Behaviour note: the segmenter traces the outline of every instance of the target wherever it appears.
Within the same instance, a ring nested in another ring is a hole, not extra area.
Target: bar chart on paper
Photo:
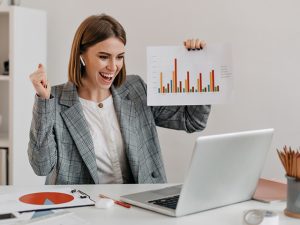
[[[187,51],[184,47],[178,46],[147,47],[147,87],[148,105],[188,105],[217,104],[229,102],[232,96],[233,90],[233,81],[231,55],[231,49],[229,45],[212,45],[200,51]]]

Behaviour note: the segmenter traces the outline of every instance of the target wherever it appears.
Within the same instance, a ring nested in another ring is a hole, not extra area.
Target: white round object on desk
[[[114,203],[114,201],[110,199],[105,198],[101,198],[95,202],[95,207],[101,209],[106,209],[112,207]]]
[[[245,225],[278,225],[279,223],[279,215],[273,211],[256,209],[245,211],[243,221]]]

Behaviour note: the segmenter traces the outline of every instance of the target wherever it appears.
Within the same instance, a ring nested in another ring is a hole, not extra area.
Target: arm
[[[33,116],[30,131],[30,139],[28,147],[28,151],[29,161],[33,169],[37,175],[42,176],[48,175],[52,170],[55,165],[57,160],[55,135],[54,134],[55,108],[55,98],[43,99],[36,96],[35,101],[33,108]]]
[[[180,130],[184,130],[189,133],[204,130],[206,125],[211,108],[211,105],[192,105],[190,106],[168,106],[158,107],[156,106],[152,107],[152,111],[156,125],[162,127]],[[203,40],[197,39],[189,39],[183,42],[187,50],[199,50],[205,48],[206,44]]]
[[[41,64],[39,64],[38,69],[30,75],[30,79],[36,92],[35,101],[33,108],[33,116],[30,131],[30,138],[28,147],[28,151],[29,161],[33,169],[37,175],[44,176],[49,174],[52,170],[56,162],[57,157],[56,154],[56,145],[54,133],[55,109],[55,99],[51,96],[53,98],[50,98],[50,85],[48,84],[46,72],[44,66]]]
[[[189,133],[204,130],[206,125],[211,108],[211,105],[192,105],[188,106],[150,106],[153,117],[156,125],[161,127],[179,130],[183,130]],[[147,92],[147,86],[145,82],[140,78],[138,80],[142,86],[141,89],[137,90],[139,93],[139,90],[143,90],[145,97]],[[146,97],[144,100],[146,106]]]
[[[209,114],[211,109],[211,105],[192,105],[190,106],[165,106],[161,107],[155,106],[152,107],[152,111],[156,125],[161,127],[174,129],[179,130],[184,130],[189,133],[195,132],[197,131],[201,131],[205,129]]]

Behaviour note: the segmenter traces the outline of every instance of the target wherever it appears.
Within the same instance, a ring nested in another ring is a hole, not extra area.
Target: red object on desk
[[[127,203],[121,201],[115,200],[111,198],[101,194],[98,196],[102,198],[107,198],[113,200],[115,204],[122,206],[126,208],[131,208],[131,205]]]
[[[113,200],[115,204],[117,204],[126,208],[131,208],[131,205],[127,203],[121,201]]]

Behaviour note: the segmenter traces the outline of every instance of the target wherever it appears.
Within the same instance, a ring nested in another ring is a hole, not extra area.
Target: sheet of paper
[[[52,216],[48,216],[33,220],[22,223],[20,225],[43,225],[89,225],[90,223],[81,218],[75,214],[70,212],[66,213],[60,214],[55,214]]]
[[[188,51],[182,46],[169,46],[147,47],[147,101],[148,105],[191,105],[214,104],[222,104],[232,101],[233,91],[232,56],[230,44],[211,44],[199,51]]]
[[[30,224],[41,221],[42,220],[47,220],[57,216],[58,217],[63,215],[64,214],[70,213],[71,212],[61,209],[59,210],[50,210],[40,211],[36,211],[21,213],[12,213],[17,216],[14,218],[7,219],[3,220],[0,220],[0,225],[19,225]],[[41,215],[38,213],[44,213],[42,212],[47,212],[46,214],[42,215]],[[38,217],[34,215],[39,214]]]
[[[13,212],[20,212],[38,210],[53,209],[73,207],[82,206],[94,205],[94,202],[87,197],[83,198],[80,196],[84,196],[80,193],[76,192],[72,193],[70,188],[58,188],[56,189],[47,190],[39,191],[25,192],[21,193],[21,192],[5,194],[0,194],[0,213]]]

